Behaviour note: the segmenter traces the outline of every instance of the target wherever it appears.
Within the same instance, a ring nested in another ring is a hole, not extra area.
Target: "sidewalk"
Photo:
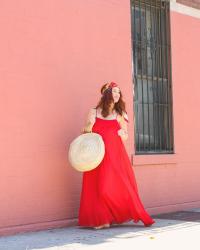
[[[111,228],[107,229],[96,230],[88,228],[79,228],[78,226],[65,228],[26,233],[3,237],[0,238],[0,250],[34,250],[38,249],[43,250],[81,250],[85,249],[92,250],[117,249],[124,250],[135,250],[152,249],[156,250],[171,249],[177,248],[182,250],[185,249],[189,249],[193,250],[200,249],[200,208],[198,209],[193,209],[170,213],[152,216],[155,220],[157,222],[150,227],[144,227],[142,222],[135,224],[132,222],[125,223],[120,225],[113,225]]]

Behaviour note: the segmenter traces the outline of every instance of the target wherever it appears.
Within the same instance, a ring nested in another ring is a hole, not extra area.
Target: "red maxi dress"
[[[150,226],[155,222],[145,210],[140,199],[134,174],[131,163],[122,140],[117,131],[121,128],[117,119],[107,120],[97,117],[93,126],[92,131],[101,135],[104,141],[105,147],[105,154],[103,159],[97,168],[83,173],[82,183],[82,187],[78,220],[78,226],[95,227],[107,223],[111,224],[115,223],[116,224],[126,222],[132,220],[136,223],[141,220],[145,226]]]

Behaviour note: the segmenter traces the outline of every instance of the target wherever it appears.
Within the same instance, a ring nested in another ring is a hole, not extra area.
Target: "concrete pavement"
[[[12,236],[0,237],[0,250],[70,250],[102,250],[106,249],[113,250],[122,249],[127,250],[142,249],[152,249],[157,250],[181,248],[182,249],[189,249],[193,250],[200,249],[200,209],[191,209],[171,213],[151,216],[155,219],[156,223],[149,227],[144,227],[142,222],[137,223],[130,222],[119,225],[113,225],[111,228],[107,229],[96,230],[88,228],[80,228],[76,226],[59,229],[53,229],[42,231],[17,234]]]

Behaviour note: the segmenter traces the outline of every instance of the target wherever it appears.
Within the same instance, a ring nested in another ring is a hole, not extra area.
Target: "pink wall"
[[[80,132],[89,108],[95,105],[100,96],[99,89],[104,81],[115,81],[120,84],[126,103],[130,121],[129,128],[129,139],[126,145],[129,155],[134,154],[133,121],[133,98],[131,58],[130,8],[128,0],[124,1],[115,0],[105,1],[94,0],[78,1],[56,1],[44,0],[39,2],[22,0],[9,2],[2,1],[0,11],[1,44],[0,49],[1,92],[0,105],[1,114],[0,151],[0,234],[9,234],[17,232],[70,225],[75,223],[78,211],[82,175],[69,167],[67,156],[69,144]],[[147,209],[152,213],[199,205],[199,195],[198,191],[200,187],[198,177],[200,173],[198,156],[200,143],[197,139],[199,124],[197,113],[199,90],[198,77],[199,39],[196,34],[200,26],[200,20],[172,13],[172,33],[173,79],[175,135],[176,156],[133,156],[133,163],[142,198]]]
[[[1,110],[0,171],[0,234],[7,234],[25,230],[34,230],[51,226],[62,226],[74,222],[69,220],[77,217],[81,182],[81,174],[70,168],[67,161],[68,146],[72,139],[79,135],[89,108],[95,105],[99,97],[99,89],[104,82],[113,80],[119,83],[128,101],[128,110],[131,120],[132,112],[132,99],[129,14],[129,2],[113,1],[44,1],[22,1],[1,2],[0,15],[1,36],[0,57],[1,96],[0,103]]]

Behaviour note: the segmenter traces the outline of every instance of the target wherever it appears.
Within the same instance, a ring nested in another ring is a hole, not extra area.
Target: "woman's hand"
[[[92,132],[93,123],[92,123],[89,121],[82,130],[82,133],[88,133]]]
[[[84,127],[81,132],[82,133],[88,133],[92,132],[92,130],[85,127]]]
[[[117,131],[117,132],[120,137],[124,140],[127,140],[128,138],[128,134],[126,130],[122,128]]]

